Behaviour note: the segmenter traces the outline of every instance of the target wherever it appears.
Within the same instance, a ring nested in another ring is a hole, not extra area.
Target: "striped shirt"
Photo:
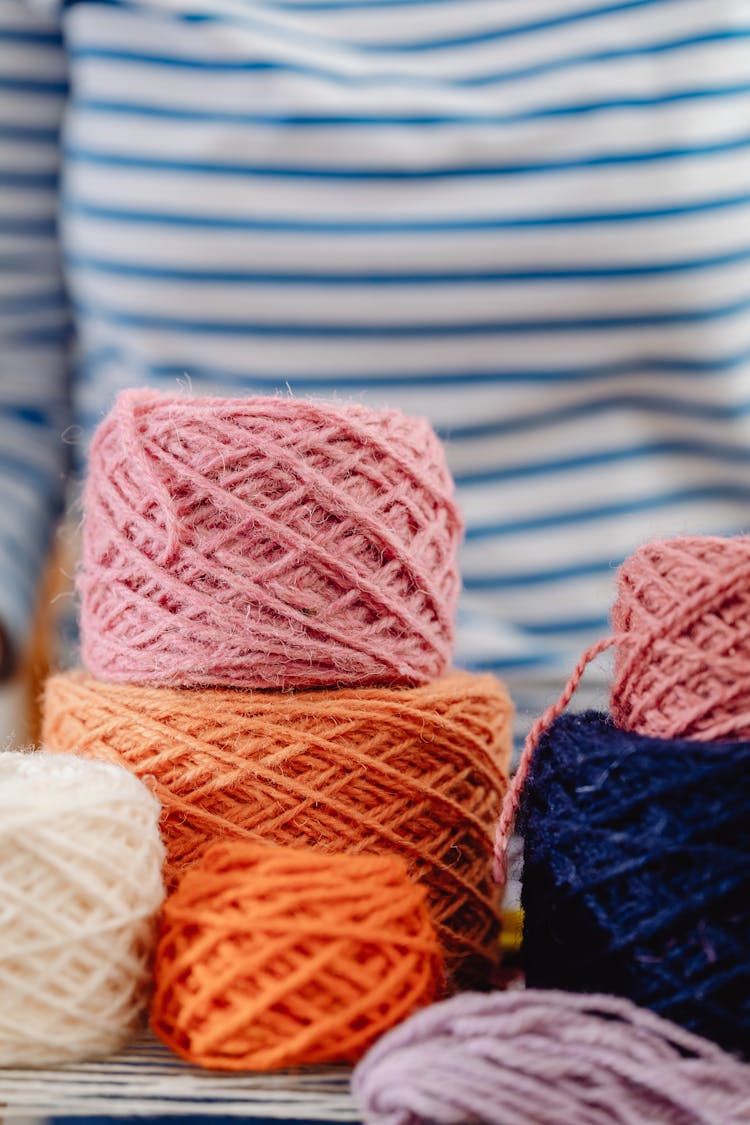
[[[46,531],[59,494],[66,395],[67,297],[75,327],[71,420],[83,444],[119,388],[136,384],[213,393],[323,395],[391,405],[430,417],[445,440],[467,523],[457,662],[524,681],[559,679],[582,647],[606,630],[615,566],[644,538],[686,533],[728,534],[750,530],[750,2],[744,0],[115,0],[0,0],[0,475],[5,500],[0,515],[0,614],[17,634],[23,628]],[[65,285],[56,266],[55,222],[58,206]]]

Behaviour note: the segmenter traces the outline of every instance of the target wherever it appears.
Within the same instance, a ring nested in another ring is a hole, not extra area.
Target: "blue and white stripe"
[[[730,533],[750,528],[750,2],[739,0],[326,0],[80,0],[66,3],[62,18],[72,86],[64,133],[61,214],[67,279],[80,333],[75,403],[78,420],[89,433],[120,387],[137,383],[227,393],[336,394],[428,414],[445,438],[467,520],[460,662],[524,679],[557,677],[585,643],[605,629],[615,565],[645,537],[691,532]],[[40,320],[55,286],[33,299],[15,318]],[[62,76],[39,65],[24,70],[26,83],[59,84]],[[18,198],[46,192],[41,169],[36,187],[17,186]]]
[[[66,352],[69,333],[69,319],[61,274],[56,229],[58,194],[59,134],[67,83],[65,58],[59,29],[50,17],[30,13],[19,0],[0,0],[0,485],[0,620],[16,642],[25,631],[35,595],[38,571],[47,548],[52,521],[58,510],[63,459],[60,437],[66,425]]]

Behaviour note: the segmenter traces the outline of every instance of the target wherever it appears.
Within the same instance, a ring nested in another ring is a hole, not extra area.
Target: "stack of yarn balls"
[[[525,841],[523,958],[529,986],[618,993],[734,1051],[750,1052],[750,538],[705,538],[648,543],[620,568],[614,618],[616,653],[610,716],[593,712],[559,716],[539,739],[521,797],[519,827]]]
[[[704,537],[651,543],[636,552],[620,569],[613,637],[591,647],[560,698],[532,730],[498,827],[496,871],[504,873],[508,829],[516,808],[525,846],[522,900],[525,908],[523,948],[527,990],[483,995],[464,993],[419,1013],[381,1038],[355,1070],[352,1087],[366,1125],[514,1125],[521,1120],[540,1125],[641,1125],[746,1125],[750,1120],[750,1068],[739,1057],[750,1050],[750,539]],[[589,659],[613,644],[617,647],[610,713],[562,714]]]
[[[63,1062],[113,1051],[134,1033],[149,1002],[152,1029],[177,1053],[202,1067],[263,1070],[336,1061],[356,1063],[352,1088],[366,1125],[511,1125],[526,1119],[533,1125],[738,1125],[750,1121],[750,1068],[724,1050],[746,1051],[749,1034],[750,538],[681,540],[647,545],[622,567],[613,622],[617,655],[610,714],[563,715],[584,664],[532,734],[512,788],[508,783],[512,706],[501,683],[450,669],[461,523],[441,447],[427,424],[390,411],[278,399],[199,399],[132,390],[121,395],[94,438],[86,490],[81,587],[84,669],[50,677],[45,698],[44,753],[0,755],[0,1066]],[[525,991],[445,993],[494,983],[501,889],[491,881],[492,831],[502,807],[500,844],[516,811],[525,842]]]
[[[498,954],[499,890],[491,880],[492,830],[506,789],[511,741],[511,703],[498,680],[450,671],[462,525],[442,448],[428,424],[392,411],[287,399],[190,398],[141,390],[122,393],[94,437],[84,498],[81,629],[84,670],[52,676],[46,690],[43,736],[46,749],[122,765],[145,782],[161,803],[168,899],[156,955],[152,1027],[186,1059],[221,1068],[265,1068],[359,1057],[384,1029],[457,986],[488,987]]]

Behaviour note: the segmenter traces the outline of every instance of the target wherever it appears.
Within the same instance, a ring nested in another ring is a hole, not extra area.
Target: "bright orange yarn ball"
[[[441,986],[442,966],[437,940],[426,909],[424,890],[411,882],[403,861],[396,857],[325,855],[311,851],[232,842],[212,846],[197,865],[188,871],[165,905],[155,968],[156,986],[151,1019],[153,1030],[174,1051],[191,1062],[210,1068],[233,1070],[266,1070],[336,1061],[355,1062],[382,1033],[437,997]]]

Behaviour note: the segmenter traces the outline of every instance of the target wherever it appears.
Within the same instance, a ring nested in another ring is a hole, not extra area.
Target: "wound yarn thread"
[[[708,1042],[622,999],[604,995],[579,996],[555,991],[528,990],[481,995],[466,993],[426,1009],[385,1035],[356,1067],[351,1086],[366,1125],[463,1125],[467,1122],[504,1125],[532,1122],[536,1125],[659,1125],[740,1125],[750,1120],[750,1069]]]
[[[750,741],[727,743],[656,739],[619,729],[607,716],[593,712],[560,716],[539,741],[524,790],[518,822],[525,846],[522,900],[524,911],[523,959],[528,986],[617,993],[733,1050],[748,1051],[750,1034]]]
[[[620,568],[612,620],[617,639],[614,676],[611,691],[611,713],[621,728],[660,738],[750,739],[750,535],[735,538],[695,537],[653,542],[642,547]]]
[[[335,1061],[356,1061],[381,1033],[434,999],[441,987],[442,967],[438,944],[425,904],[425,891],[411,882],[401,858],[352,855],[324,855],[317,852],[233,842],[214,845],[184,877],[165,905],[156,960],[156,990],[152,1009],[151,1026],[170,1048],[193,1063],[212,1068],[265,1070]]]
[[[412,874],[426,887],[433,918],[455,983],[485,987],[497,955],[499,901],[489,873],[493,827],[507,783],[511,736],[512,705],[503,686],[493,676],[456,673],[425,687],[349,689],[272,694],[213,689],[185,691],[101,683],[81,671],[50,677],[46,689],[43,730],[45,742],[52,751],[71,751],[124,765],[152,785],[164,808],[163,831],[168,853],[165,871],[169,884],[215,840],[233,838],[283,845],[308,845],[324,852],[370,852],[401,855]]]
[[[156,934],[155,916],[163,899],[161,868],[164,852],[159,833],[159,805],[147,788],[125,770],[117,766],[40,752],[0,752],[0,1066],[18,1067],[52,1065],[105,1055],[122,1047],[141,1026],[149,998],[151,961]]]
[[[581,657],[558,700],[545,711],[529,732],[518,767],[504,801],[496,832],[493,872],[499,884],[505,881],[505,855],[528,772],[539,739],[570,702],[589,662],[608,648],[615,646],[615,671],[610,694],[610,708],[617,726],[657,738],[750,739],[750,536],[724,537],[682,537],[645,544],[618,571],[618,593],[612,616],[615,634],[592,645]]]
[[[102,680],[182,686],[222,685],[255,688],[424,683],[442,675],[450,665],[459,582],[456,557],[462,526],[442,448],[428,422],[393,411],[279,398],[230,399],[169,396],[145,389],[122,392],[93,438],[84,498],[83,558],[79,581],[83,663]]]

